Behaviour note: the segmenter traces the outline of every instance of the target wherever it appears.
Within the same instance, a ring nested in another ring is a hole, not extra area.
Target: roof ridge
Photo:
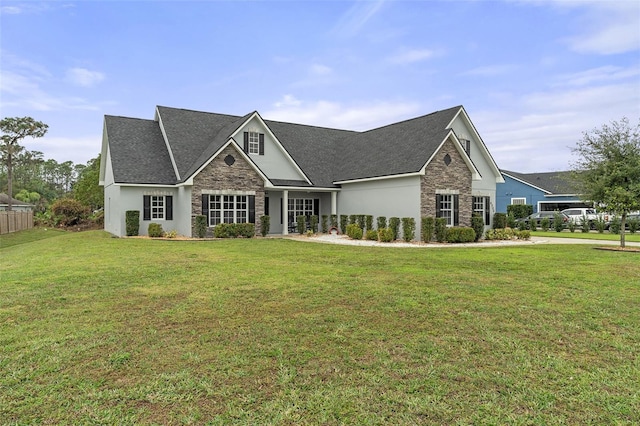
[[[186,108],[182,108],[172,107],[160,105],[156,105],[156,108],[163,108],[167,109],[183,111],[188,112],[192,112],[211,115],[222,116],[233,118],[242,118],[243,116],[231,114],[226,114],[207,111],[198,110]]]
[[[425,118],[434,115],[452,110],[457,109],[463,108],[463,106],[461,105],[456,106],[436,111],[426,114],[410,118],[400,121],[388,124],[378,127],[361,132],[359,133],[365,133],[382,129],[392,126],[398,125]]]

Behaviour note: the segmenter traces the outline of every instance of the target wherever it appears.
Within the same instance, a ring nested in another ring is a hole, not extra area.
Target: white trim
[[[163,188],[175,188],[179,187],[177,185],[165,184],[145,184],[123,183],[114,183],[111,185],[115,186],[126,187],[142,187]]]
[[[555,194],[549,193],[551,194],[545,194],[544,196],[545,198],[560,197],[579,197],[579,194]]]
[[[155,115],[161,131],[167,150],[168,151],[175,175],[177,177],[177,181],[180,181],[181,179],[174,157],[169,141],[165,131],[159,111],[156,105],[156,113]]]
[[[313,192],[336,192],[340,191],[340,188],[313,187],[303,187],[285,186],[281,186],[265,185],[265,189],[277,191],[283,191],[285,190],[290,191]]]
[[[415,172],[402,174],[389,175],[374,177],[347,180],[343,181],[336,181],[332,183],[336,184],[345,184],[363,182],[381,180],[407,177],[420,176],[424,175],[424,171]]]
[[[521,183],[541,191],[545,193],[545,196],[549,195],[553,195],[552,194],[551,192],[544,189],[536,186],[530,183],[516,177],[504,171],[501,173]]]
[[[264,128],[266,133],[268,133],[270,137],[285,156],[294,167],[298,173],[302,176],[307,183],[312,184],[311,180],[308,177],[298,165],[288,152],[273,133],[257,111],[254,111],[248,119],[244,123],[240,124],[234,132],[230,136],[230,138],[235,140],[235,138],[251,120],[255,118],[261,123]]]
[[[154,196],[171,196],[175,195],[173,191],[158,191],[160,190],[154,191],[149,191],[151,190],[147,191],[143,191],[143,195]]]
[[[436,189],[435,192],[436,195],[460,195],[460,191],[456,189]]]
[[[452,124],[458,117],[462,112],[462,117],[466,122],[467,126],[466,127],[470,129],[477,141],[479,141],[481,152],[487,161],[488,159],[489,166],[493,169],[496,179],[496,183],[504,183],[501,170],[498,167],[496,163],[481,137],[480,136],[465,110],[462,105],[459,110],[450,122],[445,128],[451,128]]]
[[[226,190],[210,190],[204,189],[200,192],[203,194],[214,195],[237,195],[254,196],[256,195],[256,191],[248,191]]]
[[[525,197],[511,197],[510,200],[510,204],[508,205],[526,205],[527,203],[527,198]],[[514,203],[514,200],[524,201],[521,203]]]

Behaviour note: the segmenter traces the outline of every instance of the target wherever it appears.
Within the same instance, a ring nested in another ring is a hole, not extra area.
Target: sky
[[[0,6],[0,117],[30,116],[49,125],[48,135],[39,139],[26,138],[22,144],[27,150],[43,152],[44,158],[83,164],[100,154],[104,115],[153,119],[156,105],[243,116],[256,110],[266,119],[352,130],[367,130],[462,104],[500,169],[526,173],[570,170],[577,159],[571,150],[585,133],[627,116],[632,124],[640,122],[640,0],[579,1],[553,0],[524,1],[437,1],[421,0],[332,1],[1,1]]]

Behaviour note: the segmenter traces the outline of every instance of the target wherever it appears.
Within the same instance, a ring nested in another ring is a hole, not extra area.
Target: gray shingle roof
[[[441,144],[449,131],[446,127],[462,107],[459,106],[364,132],[358,132],[274,121],[264,120],[266,124],[294,160],[315,186],[332,187],[335,181],[376,177],[418,172]],[[187,179],[203,165],[254,112],[242,117],[158,106],[157,112],[168,141],[180,176],[175,176],[170,157],[158,121],[106,116],[105,121],[111,152],[115,181],[122,183],[141,183],[174,184]],[[280,182],[291,186],[291,182]]]
[[[527,183],[547,191],[552,194],[574,194],[576,193],[571,180],[571,172],[569,171],[550,172],[540,173],[521,173],[504,170],[501,171],[506,174],[507,174]]]

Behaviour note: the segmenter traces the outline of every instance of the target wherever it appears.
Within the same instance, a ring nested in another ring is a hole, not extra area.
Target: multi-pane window
[[[208,211],[209,219],[209,226],[214,226],[220,223],[244,223],[248,222],[249,213],[248,196],[244,195],[209,195],[209,207]]]
[[[149,221],[152,220],[173,220],[173,209],[172,196],[168,195],[143,195],[143,220]]]
[[[259,145],[260,147],[259,140],[259,133],[257,132],[252,132],[250,131],[248,135],[248,152],[251,154],[259,154]]]
[[[314,214],[314,199],[288,199],[288,209],[290,220],[290,222],[295,222],[298,216],[303,215],[307,216],[307,218]]]
[[[490,197],[484,196],[473,196],[473,204],[472,209],[474,214],[479,214],[483,219],[485,225],[490,225]]]
[[[151,219],[164,220],[165,216],[165,196],[151,196],[150,199],[151,215]]]
[[[439,195],[439,215],[438,217],[447,219],[447,226],[454,226],[454,208],[453,195]]]

